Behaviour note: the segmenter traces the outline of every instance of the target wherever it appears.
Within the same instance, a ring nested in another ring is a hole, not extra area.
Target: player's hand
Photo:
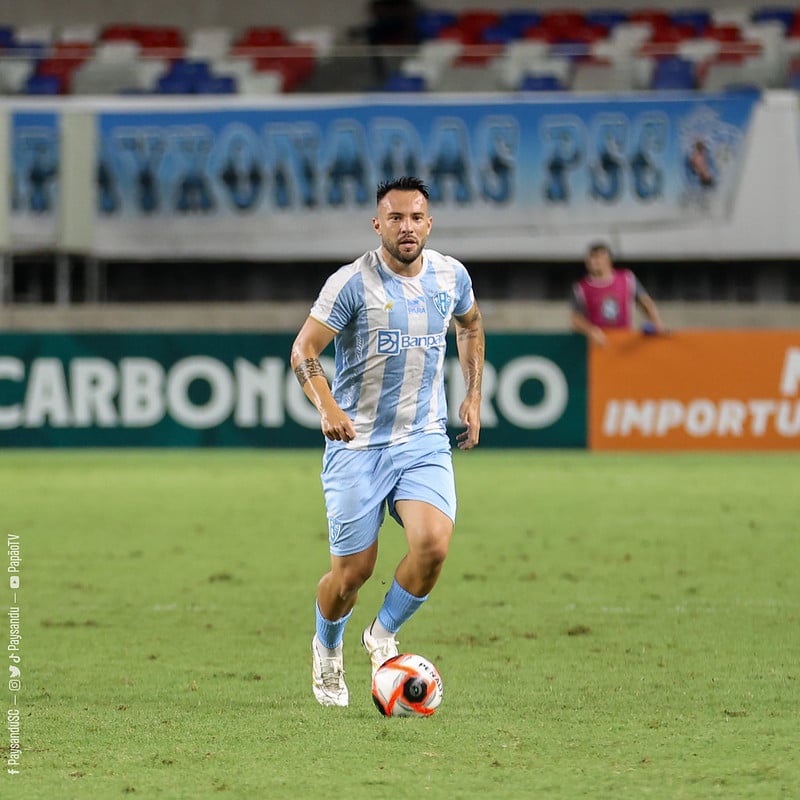
[[[337,406],[335,408],[324,411],[321,415],[321,427],[323,435],[330,440],[349,442],[355,438],[356,434],[355,428],[353,422],[345,413],[342,409]]]
[[[480,397],[476,398],[471,398],[467,397],[462,403],[459,410],[459,415],[462,422],[465,426],[465,430],[457,435],[456,437],[458,449],[467,450],[472,449],[479,443],[480,429]]]

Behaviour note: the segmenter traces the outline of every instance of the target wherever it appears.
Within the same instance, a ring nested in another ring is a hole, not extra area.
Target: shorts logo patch
[[[342,523],[333,518],[329,517],[328,519],[329,541],[332,545],[338,540],[341,534]]]

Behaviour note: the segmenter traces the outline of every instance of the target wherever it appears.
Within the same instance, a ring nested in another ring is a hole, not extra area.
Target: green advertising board
[[[0,447],[322,447],[318,415],[301,390],[289,365],[289,355],[293,334],[166,333],[0,333]],[[571,334],[487,334],[481,445],[489,447],[586,447],[586,347],[584,337]],[[463,391],[463,381],[453,341],[445,369],[452,435],[460,430],[457,414]],[[322,360],[328,375],[334,372],[332,348]]]

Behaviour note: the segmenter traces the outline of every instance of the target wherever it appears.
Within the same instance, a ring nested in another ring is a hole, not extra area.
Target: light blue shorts
[[[427,502],[442,511],[454,522],[456,514],[456,495],[450,443],[445,433],[422,434],[403,444],[363,450],[350,450],[338,443],[329,442],[326,446],[321,477],[328,519],[330,552],[338,556],[352,555],[370,547],[376,540],[388,505],[389,513],[401,524],[394,505],[399,500],[417,500]]]

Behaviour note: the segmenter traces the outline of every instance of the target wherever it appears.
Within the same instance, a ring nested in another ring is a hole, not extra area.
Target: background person
[[[585,261],[586,275],[574,284],[571,305],[571,325],[574,330],[585,335],[600,346],[606,343],[605,329],[633,329],[635,325],[635,307],[639,308],[648,321],[642,329],[649,333],[661,333],[664,329],[657,306],[631,270],[615,268],[609,247],[603,243],[594,243],[589,247]]]

